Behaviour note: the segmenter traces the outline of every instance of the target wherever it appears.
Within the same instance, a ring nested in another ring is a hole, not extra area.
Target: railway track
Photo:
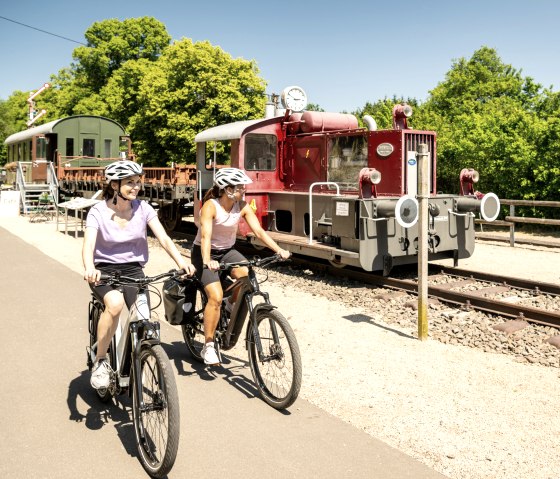
[[[430,265],[428,283],[428,295],[443,302],[452,304],[465,310],[478,310],[486,313],[560,329],[560,287],[554,284],[533,281],[448,267]],[[412,294],[417,294],[418,286],[415,272],[409,268],[395,269],[393,276],[385,277],[352,268],[336,268],[328,263],[312,262],[295,255],[292,259],[292,264],[325,274],[355,281],[363,284],[403,291]],[[249,246],[240,245],[239,248],[244,254],[265,256],[271,254],[265,250],[258,251]],[[174,232],[173,236],[177,240],[182,240],[190,246],[194,237],[191,232]]]

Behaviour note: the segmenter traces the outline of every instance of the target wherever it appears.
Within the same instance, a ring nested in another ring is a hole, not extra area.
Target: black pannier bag
[[[165,314],[166,321],[173,325],[179,325],[184,324],[190,319],[194,313],[196,297],[196,286],[192,280],[181,281],[176,279],[170,279],[164,282],[162,290]]]

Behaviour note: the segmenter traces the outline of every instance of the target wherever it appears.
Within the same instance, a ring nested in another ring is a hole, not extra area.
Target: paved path
[[[89,385],[85,348],[87,341],[86,310],[90,292],[77,273],[0,227],[0,249],[2,256],[0,271],[0,329],[3,338],[0,350],[0,452],[0,477],[9,479],[117,477],[121,479],[147,477],[137,459],[129,400],[125,396],[118,405],[105,406],[99,402]],[[278,412],[257,398],[248,367],[236,360],[212,372],[190,362],[178,330],[164,323],[162,334],[167,352],[175,366],[181,404],[181,434],[178,458],[169,478],[232,478],[262,477],[268,479],[283,478],[402,478],[427,479],[444,477],[408,456],[300,399],[286,412]],[[71,248],[61,254],[61,259],[79,256],[79,245],[73,242]],[[76,241],[65,236],[61,241]]]

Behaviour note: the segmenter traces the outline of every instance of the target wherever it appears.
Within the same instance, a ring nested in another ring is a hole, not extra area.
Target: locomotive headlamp
[[[478,171],[471,168],[466,168],[461,171],[460,176],[460,181],[462,182],[473,183],[477,183],[479,180],[479,175]]]
[[[475,195],[473,184],[479,182],[479,175],[478,171],[471,168],[464,168],[460,173],[460,191],[462,195]]]
[[[407,123],[406,119],[412,117],[412,108],[410,105],[403,103],[394,106],[393,111],[393,127],[398,130],[407,129]]]
[[[374,185],[376,185],[380,183],[381,181],[381,174],[378,170],[374,169],[370,172],[370,178],[369,176],[370,182]]]

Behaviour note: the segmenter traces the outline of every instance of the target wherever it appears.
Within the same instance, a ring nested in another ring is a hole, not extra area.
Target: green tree
[[[459,175],[462,168],[473,167],[481,173],[481,181],[479,188],[483,191],[495,191],[500,197],[535,198],[535,177],[534,172],[538,162],[536,143],[543,125],[535,110],[542,101],[542,88],[529,77],[523,77],[521,72],[502,62],[494,49],[482,46],[469,60],[462,58],[455,62],[443,81],[432,90],[430,97],[419,109],[417,125],[422,124],[423,128],[436,130],[438,134],[438,189],[458,193]]]
[[[141,160],[147,164],[165,164],[171,162],[194,162],[195,149],[194,138],[197,133],[207,128],[221,124],[263,116],[266,99],[265,94],[265,83],[258,75],[258,69],[254,61],[233,58],[219,47],[212,46],[208,41],[194,43],[189,39],[182,39],[169,47],[157,61],[156,67],[148,70],[140,85],[136,102],[139,108],[130,121],[130,132],[134,140],[135,150]]]
[[[106,85],[113,73],[121,68],[126,61],[145,59],[152,61],[156,61],[170,43],[171,38],[164,24],[152,17],[144,17],[140,18],[132,18],[121,21],[117,19],[109,19],[94,23],[85,33],[87,46],[78,47],[73,51],[73,56],[77,63],[74,65],[76,74],[84,77],[86,86],[90,87],[94,92],[98,92]]]

